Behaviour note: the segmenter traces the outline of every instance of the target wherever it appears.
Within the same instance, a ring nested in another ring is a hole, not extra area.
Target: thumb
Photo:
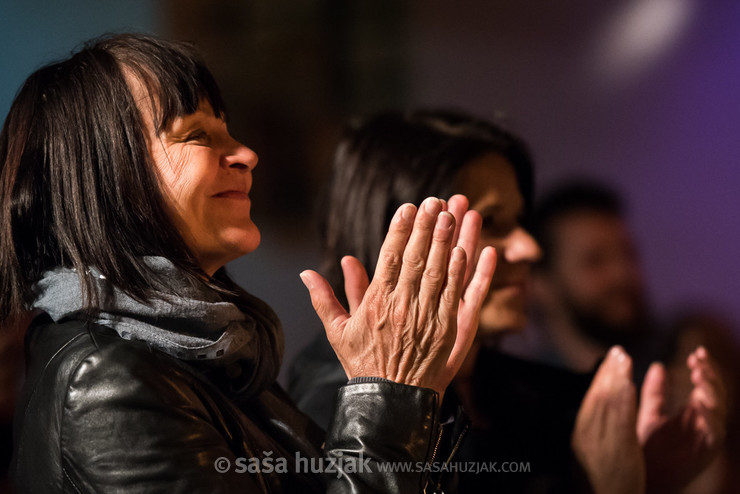
[[[307,270],[300,273],[301,279],[309,292],[313,308],[322,322],[326,331],[330,342],[334,340],[335,333],[338,331],[342,324],[349,316],[336,297],[330,285],[325,278],[311,270]]]
[[[667,387],[666,370],[662,364],[655,362],[650,367],[645,377],[642,387],[640,405],[638,412],[637,425],[637,432],[640,443],[644,445],[650,434],[658,423],[663,420],[664,408],[666,400]]]

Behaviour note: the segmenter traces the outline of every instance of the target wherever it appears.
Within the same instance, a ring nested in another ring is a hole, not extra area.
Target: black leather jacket
[[[224,384],[196,367],[149,348],[145,343],[123,340],[110,328],[77,321],[54,323],[45,314],[34,321],[26,337],[27,378],[15,420],[15,448],[12,471],[18,493],[148,492],[219,493],[367,492],[404,493],[423,491],[426,480],[424,473],[380,473],[377,462],[416,462],[430,459],[438,431],[437,406],[438,395],[431,390],[386,382],[347,385],[341,391],[333,422],[327,434],[300,412],[277,384],[255,396],[237,402],[229,396]],[[321,457],[328,468],[334,459],[334,472],[319,474]],[[340,462],[345,467],[341,476],[335,469]]]

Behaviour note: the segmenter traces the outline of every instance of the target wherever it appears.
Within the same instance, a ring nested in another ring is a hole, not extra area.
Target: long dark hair
[[[353,255],[362,262],[370,274],[376,263],[378,253],[393,214],[400,205],[407,202],[418,204],[427,196],[448,197],[457,191],[452,190],[456,175],[464,165],[485,154],[494,153],[506,158],[513,166],[525,204],[525,215],[530,211],[533,193],[532,162],[527,147],[523,141],[498,125],[462,113],[443,110],[421,110],[409,113],[391,112],[379,114],[347,126],[334,155],[325,201],[320,209],[320,229],[322,245],[322,271],[334,288],[337,295],[341,297],[342,275],[338,260],[345,255]]]
[[[217,115],[224,115],[224,107],[216,82],[193,48],[183,43],[167,41],[144,35],[127,34],[107,36],[90,42],[70,58],[39,69],[28,78],[16,96],[0,134],[0,322],[8,321],[30,307],[34,297],[33,286],[45,271],[62,266],[78,270],[90,310],[99,297],[86,273],[92,265],[113,284],[142,301],[163,285],[143,261],[142,256],[161,255],[170,259],[196,282],[204,276],[169,217],[147,144],[142,118],[126,77],[135,77],[150,95],[156,128],[161,132],[175,117],[195,112],[201,99],[209,102]]]

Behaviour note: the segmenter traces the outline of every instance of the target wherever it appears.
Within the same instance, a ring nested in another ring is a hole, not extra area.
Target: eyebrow
[[[487,204],[479,210],[479,214],[483,217],[487,215],[496,216],[503,214],[504,210],[504,206],[499,202]],[[521,219],[524,215],[524,204],[521,200],[518,206],[514,211],[514,218]]]

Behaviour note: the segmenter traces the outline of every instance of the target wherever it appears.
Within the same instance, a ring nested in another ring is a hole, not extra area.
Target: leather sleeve
[[[389,382],[374,382],[347,385],[340,389],[337,406],[327,435],[325,447],[326,455],[341,470],[327,478],[329,493],[401,493],[405,494],[423,491],[427,476],[423,471],[416,471],[417,467],[432,459],[438,428],[438,394],[432,390]],[[402,473],[387,471],[403,464],[412,467],[415,471]]]
[[[61,421],[61,444],[62,466],[66,483],[72,484],[77,492],[134,493],[162,492],[173,493],[248,493],[265,491],[258,476],[233,473],[235,458],[223,433],[211,416],[216,410],[209,410],[207,397],[197,397],[185,371],[173,367],[170,375],[164,375],[154,362],[156,355],[124,351],[120,346],[105,350],[112,355],[95,352],[86,357],[71,375]],[[213,464],[220,457],[227,458],[231,465],[230,473],[218,473]]]

